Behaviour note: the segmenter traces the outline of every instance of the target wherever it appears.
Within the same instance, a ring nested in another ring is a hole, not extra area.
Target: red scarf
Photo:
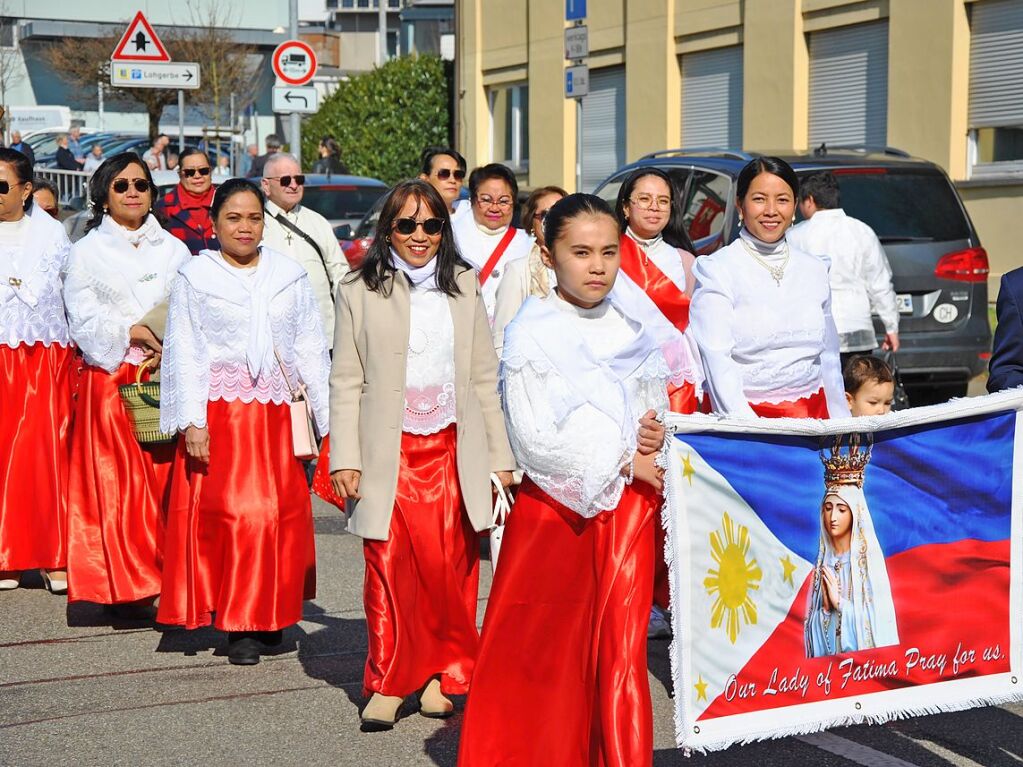
[[[690,298],[666,275],[654,263],[642,250],[640,246],[627,234],[623,234],[620,241],[621,269],[649,296],[664,315],[681,333],[688,327]]]

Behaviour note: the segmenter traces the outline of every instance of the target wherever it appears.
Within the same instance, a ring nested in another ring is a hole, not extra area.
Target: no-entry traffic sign
[[[272,57],[272,67],[276,77],[284,83],[291,86],[299,86],[304,85],[312,80],[315,74],[317,66],[316,54],[308,44],[300,40],[289,40],[279,45],[275,50]]]

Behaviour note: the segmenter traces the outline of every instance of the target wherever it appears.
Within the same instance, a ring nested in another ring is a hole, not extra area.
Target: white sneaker
[[[668,613],[662,610],[658,606],[654,605],[651,609],[648,625],[647,639],[669,639],[673,636]]]

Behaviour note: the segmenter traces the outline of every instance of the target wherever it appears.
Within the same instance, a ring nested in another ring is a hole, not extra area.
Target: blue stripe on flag
[[[1009,539],[1015,415],[1012,411],[877,433],[864,487],[879,540],[887,557],[923,544],[950,543],[969,538],[990,541]],[[823,494],[823,471],[816,438],[789,436],[761,436],[703,432],[678,435],[677,439],[690,445],[738,492],[782,542],[805,560],[816,561],[819,526],[817,519]]]

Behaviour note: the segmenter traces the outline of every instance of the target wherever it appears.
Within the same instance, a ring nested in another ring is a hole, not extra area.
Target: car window
[[[377,200],[388,190],[384,186],[339,185],[328,186],[306,186],[302,203],[329,220],[362,218]]]
[[[841,193],[841,206],[847,214],[868,224],[882,241],[921,239],[941,241],[968,239],[971,233],[968,221],[963,212],[956,193],[950,183],[942,174],[927,170],[862,168],[841,168],[833,171],[838,181]]]
[[[695,170],[693,176],[685,206],[683,221],[690,238],[695,243],[710,237],[717,237],[723,229],[728,198],[731,182],[729,177],[708,171]]]
[[[381,196],[358,225],[353,235],[356,239],[361,238],[370,237],[376,228],[385,201],[385,197]]]

